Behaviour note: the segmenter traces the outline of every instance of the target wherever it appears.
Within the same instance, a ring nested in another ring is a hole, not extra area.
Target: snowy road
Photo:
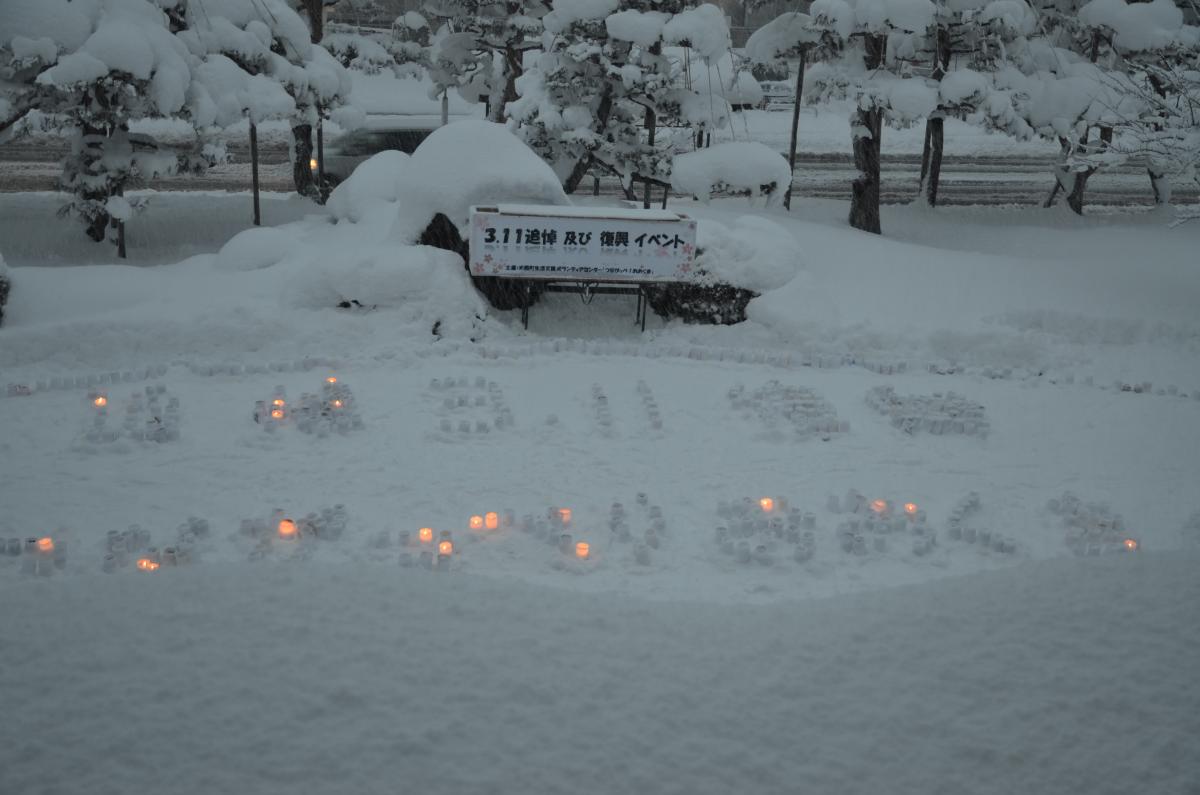
[[[948,154],[943,165],[941,200],[948,205],[1041,205],[1053,184],[1051,157],[1034,154],[996,156]],[[54,190],[60,173],[56,160],[62,155],[59,148],[42,144],[15,143],[0,147],[0,192]],[[796,195],[815,198],[847,199],[855,171],[849,155],[835,153],[803,154],[798,155],[794,188]],[[1148,178],[1143,168],[1129,164],[1095,175],[1088,184],[1087,203],[1108,206],[1150,206],[1153,202]],[[232,147],[233,162],[218,166],[203,176],[175,176],[154,181],[152,188],[175,191],[206,190],[248,190],[250,179],[248,155],[243,147]],[[883,203],[906,204],[917,194],[921,157],[917,154],[885,154],[883,162]],[[288,191],[292,188],[291,167],[286,161],[286,151],[276,146],[264,148],[260,176],[263,190]],[[1178,187],[1173,198],[1177,204],[1193,204],[1200,200],[1195,184]],[[618,181],[602,177],[599,190],[602,196],[619,196]],[[589,179],[580,186],[580,193],[591,194],[593,185]],[[661,193],[656,190],[656,200],[661,200]]]

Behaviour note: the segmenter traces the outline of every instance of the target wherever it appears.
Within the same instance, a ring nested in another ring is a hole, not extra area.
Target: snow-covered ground
[[[750,210],[742,200],[685,204],[715,265],[764,286],[745,324],[720,328],[659,321],[638,333],[631,298],[554,296],[533,309],[528,333],[515,313],[485,312],[454,262],[392,238],[388,205],[351,225],[294,199],[271,199],[268,222],[307,221],[228,240],[249,215],[246,195],[211,194],[197,199],[160,196],[130,228],[134,265],[112,265],[101,248],[76,246],[77,228],[42,219],[44,197],[4,197],[0,239],[15,285],[0,340],[0,388],[29,393],[0,398],[0,539],[53,536],[60,552],[0,556],[0,792],[391,792],[547,792],[1188,793],[1200,783],[1200,690],[1193,670],[1200,651],[1200,358],[1198,222],[1170,227],[1162,214],[1073,217],[1052,211],[884,208],[885,238],[848,231],[844,203],[803,199],[788,212]],[[330,376],[353,391],[337,397],[362,425],[294,415],[279,423],[253,421],[256,403],[322,393]],[[133,562],[146,548],[130,524],[150,532],[149,546],[191,549],[191,561],[138,573]],[[453,555],[425,569],[419,527],[452,532]],[[313,514],[314,537],[279,538],[277,521]],[[500,526],[472,531],[470,518],[492,512]],[[347,298],[374,308],[335,310]]]

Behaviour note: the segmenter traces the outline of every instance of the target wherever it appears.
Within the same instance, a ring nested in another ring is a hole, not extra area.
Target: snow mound
[[[396,202],[399,197],[401,177],[410,159],[406,153],[390,150],[376,154],[358,166],[351,175],[332,192],[326,206],[336,220],[357,223],[382,204]]]
[[[643,47],[652,46],[661,36],[664,27],[670,16],[664,12],[650,11],[624,10],[608,16],[605,21],[606,29],[610,38],[633,43]]]
[[[484,302],[472,286],[461,259],[457,254],[433,247],[384,244],[346,249],[334,257],[326,250],[312,256],[295,258],[281,266],[283,303],[297,309],[326,309],[344,301],[357,301],[365,307],[399,310],[401,322],[417,324],[429,328],[440,321],[439,332],[453,336],[465,336],[471,333],[475,319],[486,314]]]
[[[543,18],[545,29],[551,33],[562,33],[576,23],[594,21],[603,19],[617,9],[618,4],[617,0],[558,0],[553,5],[553,10]]]
[[[246,230],[234,236],[219,251],[213,266],[218,270],[235,272],[258,270],[275,265],[291,254],[298,246],[296,235],[278,227],[260,227]]]
[[[392,237],[403,242],[414,242],[436,214],[443,214],[465,231],[471,205],[503,202],[565,205],[569,202],[552,168],[503,125],[479,120],[461,120],[437,129],[419,145],[408,162],[397,197],[400,204],[400,217]]]
[[[700,219],[697,230],[699,254],[696,259],[697,267],[713,275],[717,281],[761,293],[781,287],[793,279],[801,267],[800,247],[794,237],[778,224],[762,217],[746,215],[736,218],[730,226],[708,219]]]
[[[791,172],[788,163],[780,154],[764,144],[756,142],[727,142],[694,152],[677,155],[674,159],[672,170],[672,187],[682,192],[691,194],[706,201],[715,190],[722,189],[749,192],[752,197],[763,196],[768,205],[780,202],[791,180]]]

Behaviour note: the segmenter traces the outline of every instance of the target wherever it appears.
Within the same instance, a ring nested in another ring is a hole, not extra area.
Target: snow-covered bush
[[[552,169],[525,144],[503,125],[480,120],[467,119],[453,122],[436,130],[419,145],[404,168],[398,191],[399,217],[392,237],[403,243],[415,243],[436,215],[443,215],[462,232],[466,231],[471,205],[499,203],[569,204],[568,200]]]
[[[705,202],[714,191],[725,191],[750,194],[751,198],[762,197],[766,206],[780,203],[791,179],[791,171],[787,161],[776,151],[762,143],[744,141],[718,144],[708,148],[675,156],[672,169],[672,187],[681,192],[691,194]]]
[[[403,152],[388,150],[377,154],[360,164],[348,178],[334,189],[327,202],[327,206],[334,218],[340,221],[359,222],[372,212],[384,211],[395,212],[394,204],[399,198],[403,172],[410,158]]]

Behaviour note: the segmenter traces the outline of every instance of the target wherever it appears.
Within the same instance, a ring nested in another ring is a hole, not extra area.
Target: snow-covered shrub
[[[724,143],[689,153],[679,154],[674,159],[672,170],[672,187],[679,191],[693,195],[706,202],[713,192],[720,190],[747,193],[752,197],[762,197],[767,205],[772,205],[781,202],[791,180],[791,172],[787,161],[777,152],[762,143],[743,141]]]
[[[394,204],[399,197],[402,175],[410,158],[407,154],[392,149],[377,154],[360,164],[348,178],[334,189],[327,202],[327,206],[334,218],[340,221],[359,222],[370,212],[377,211],[381,206]],[[395,207],[387,207],[389,211],[394,212]]]
[[[463,233],[468,227],[470,206],[500,202],[564,205],[569,203],[553,170],[526,145],[503,125],[480,120],[466,119],[438,128],[417,147],[405,167],[398,191],[399,218],[392,237],[404,243],[414,243],[438,214],[445,216]]]

